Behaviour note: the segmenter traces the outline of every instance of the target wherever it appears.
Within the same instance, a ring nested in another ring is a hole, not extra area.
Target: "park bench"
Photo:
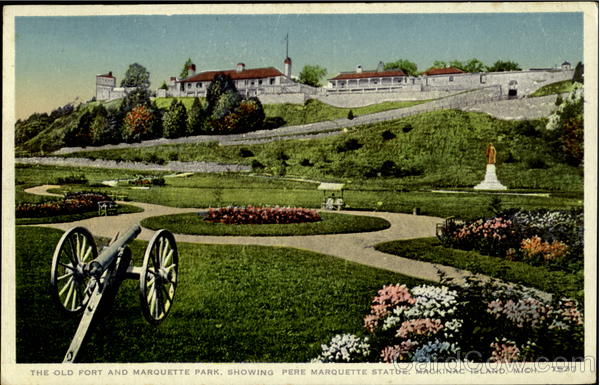
[[[118,205],[116,202],[112,201],[100,201],[96,204],[98,204],[98,215],[105,215],[103,216],[113,215],[117,213]]]

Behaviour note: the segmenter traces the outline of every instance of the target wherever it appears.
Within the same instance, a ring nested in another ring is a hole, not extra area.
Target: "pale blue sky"
[[[199,71],[232,68],[239,62],[244,62],[248,68],[271,66],[282,69],[285,55],[285,34],[290,36],[289,54],[293,61],[293,75],[297,75],[305,64],[317,64],[327,68],[330,77],[341,71],[353,70],[358,63],[367,69],[376,67],[378,61],[392,61],[402,58],[415,62],[421,70],[428,68],[434,60],[463,60],[478,58],[488,65],[499,59],[516,61],[524,68],[553,66],[568,60],[574,64],[583,59],[583,21],[581,13],[470,14],[267,15],[86,16],[82,17],[16,17],[16,112],[19,119],[33,112],[48,111],[75,99],[87,100],[95,94],[95,74],[113,71],[119,82],[130,63],[139,62],[151,72],[151,88],[157,88],[167,77],[178,75],[185,60],[191,56]]]

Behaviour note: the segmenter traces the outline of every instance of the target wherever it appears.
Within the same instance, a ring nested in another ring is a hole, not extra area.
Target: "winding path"
[[[436,223],[440,223],[442,218],[387,212],[372,212],[340,211],[348,214],[380,217],[390,222],[391,227],[381,231],[362,233],[299,236],[271,236],[265,237],[243,236],[207,236],[176,234],[175,237],[178,242],[205,244],[252,245],[290,247],[307,250],[338,257],[347,260],[370,266],[389,270],[413,277],[434,281],[439,281],[438,271],[442,271],[450,277],[460,279],[468,272],[446,266],[408,259],[380,252],[374,249],[375,244],[387,241],[434,236]],[[65,230],[75,226],[86,226],[94,235],[111,238],[118,232],[122,233],[148,217],[182,213],[198,212],[200,208],[178,208],[138,202],[122,202],[143,208],[144,212],[90,218],[74,222],[34,225]],[[48,192],[48,189],[61,187],[54,185],[44,185],[26,189],[25,192],[40,195],[57,195]],[[137,239],[150,240],[155,231],[143,228]]]

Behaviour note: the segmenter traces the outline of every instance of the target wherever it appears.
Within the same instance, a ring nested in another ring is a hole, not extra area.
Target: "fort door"
[[[517,97],[518,89],[518,84],[516,80],[512,80],[509,82],[508,89],[508,98],[510,99],[515,98]]]

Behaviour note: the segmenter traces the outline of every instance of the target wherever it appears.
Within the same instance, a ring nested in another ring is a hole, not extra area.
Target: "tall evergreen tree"
[[[578,62],[578,63],[575,68],[573,78],[572,80],[573,82],[584,83],[584,67],[582,63],[583,62]]]
[[[185,135],[186,131],[186,125],[187,115],[185,107],[182,102],[176,101],[178,100],[174,98],[168,110],[164,113],[163,118],[163,134],[165,138],[176,138]]]
[[[200,102],[199,98],[195,98],[192,105],[188,115],[187,128],[187,135],[198,135],[202,133],[205,129],[206,117],[204,111]]]
[[[211,115],[220,97],[224,94],[228,92],[233,92],[237,93],[237,89],[231,77],[225,74],[217,74],[213,79],[209,85],[207,89],[206,99],[207,105],[206,109],[207,115]]]

